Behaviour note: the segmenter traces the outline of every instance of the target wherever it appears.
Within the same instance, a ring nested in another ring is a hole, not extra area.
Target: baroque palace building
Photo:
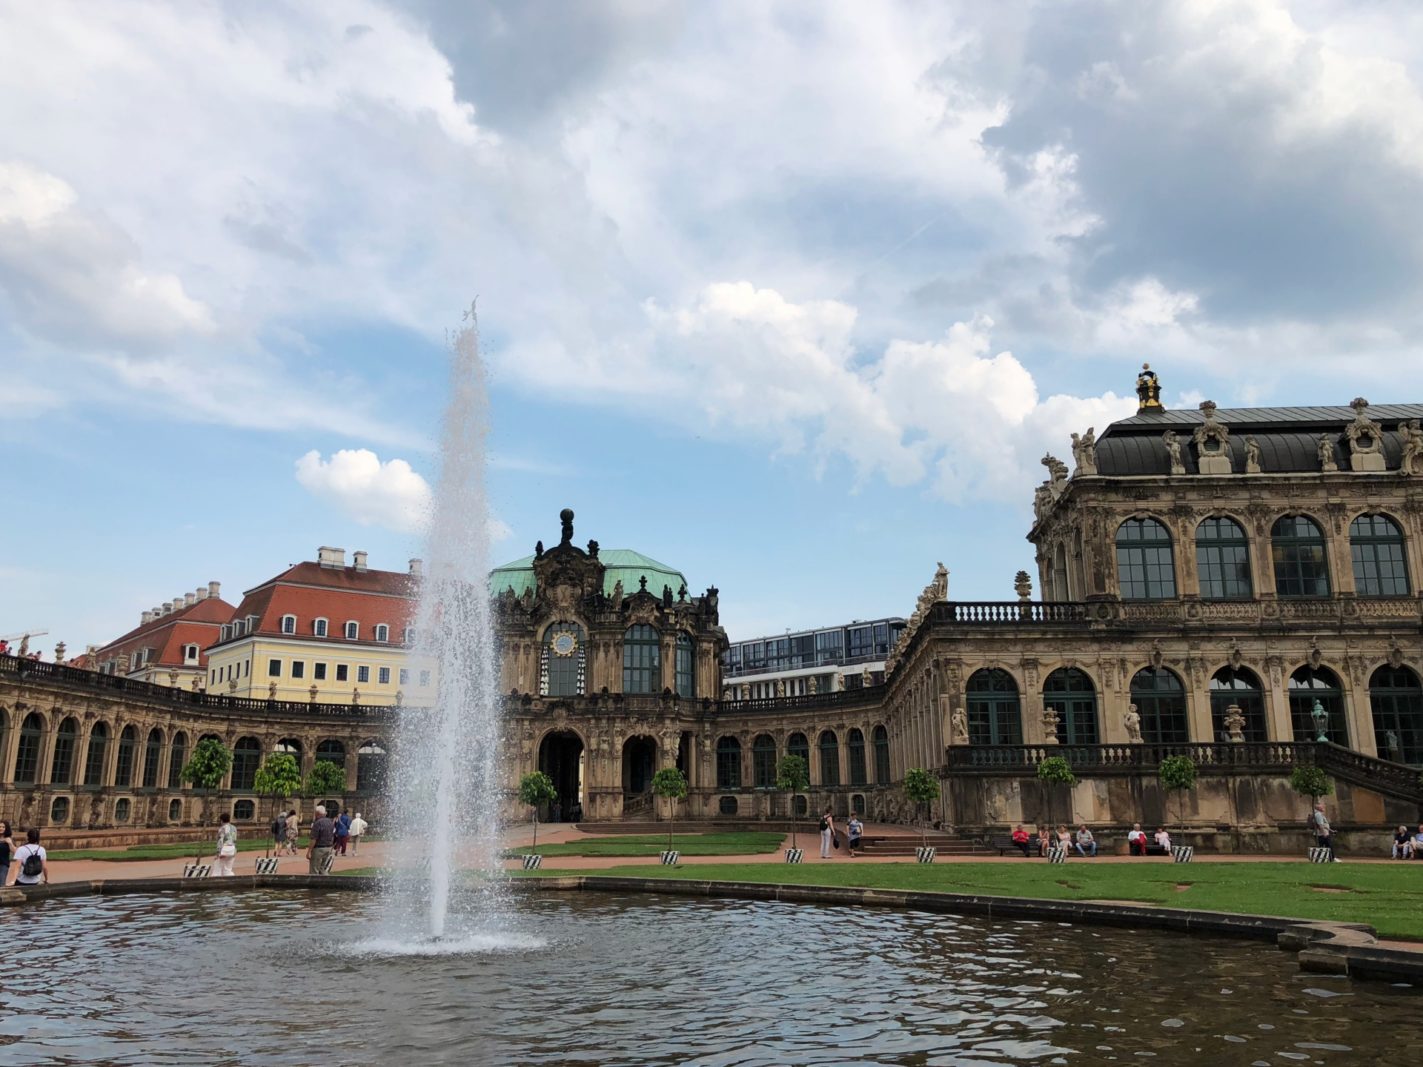
[[[806,814],[823,805],[887,820],[912,818],[898,787],[908,767],[932,768],[943,781],[934,821],[974,834],[1067,815],[1107,830],[1165,817],[1155,769],[1165,754],[1190,754],[1201,777],[1184,813],[1197,841],[1233,848],[1268,847],[1304,817],[1286,778],[1298,763],[1320,764],[1336,781],[1337,823],[1364,833],[1420,818],[1423,741],[1423,597],[1423,405],[1237,409],[1164,410],[1155,374],[1145,368],[1138,380],[1139,414],[1071,438],[1074,467],[1046,455],[1031,528],[1041,600],[1024,571],[1013,582],[1015,598],[993,603],[949,600],[947,570],[940,564],[870,685],[755,697],[724,670],[730,658],[715,586],[693,596],[682,573],[637,552],[573,544],[573,512],[564,511],[559,543],[493,571],[491,585],[500,648],[510,815],[517,778],[538,768],[555,778],[562,816],[594,821],[659,817],[648,790],[655,769],[680,766],[692,785],[682,818],[756,820]],[[260,819],[251,787],[257,764],[272,750],[335,761],[347,770],[347,800],[379,818],[387,758],[400,746],[397,699],[421,703],[404,630],[418,573],[371,572],[324,555],[250,591],[206,656],[207,692],[14,658],[0,658],[0,815],[74,834],[183,825],[198,818],[199,802],[176,778],[189,745],[211,733],[237,754],[221,796],[241,820]],[[386,685],[312,677],[308,669],[390,653]],[[790,752],[809,762],[811,790],[791,799],[774,792],[776,762]],[[1069,796],[1053,796],[1035,777],[1046,755],[1064,755],[1078,779]],[[334,598],[363,582],[383,584],[373,609],[349,610]]]

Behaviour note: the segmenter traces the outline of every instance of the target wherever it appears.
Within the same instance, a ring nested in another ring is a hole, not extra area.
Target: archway
[[[652,778],[656,768],[657,745],[653,738],[646,736],[636,736],[628,739],[624,744],[622,758],[622,776],[624,793],[628,795],[640,795],[650,791]]]
[[[552,779],[557,796],[548,813],[548,821],[563,821],[582,817],[582,797],[584,744],[577,734],[567,729],[546,734],[539,747],[538,769]]]

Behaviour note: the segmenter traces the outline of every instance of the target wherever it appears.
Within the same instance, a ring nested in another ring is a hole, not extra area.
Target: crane
[[[29,638],[47,635],[49,631],[43,630],[31,630],[29,631],[21,632],[4,635],[0,635],[0,642],[8,642],[18,639],[20,643],[17,654],[24,657],[28,652]]]

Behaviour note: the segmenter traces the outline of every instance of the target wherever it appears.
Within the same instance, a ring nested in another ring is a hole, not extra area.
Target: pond
[[[387,932],[380,899],[362,893],[212,892],[56,900],[2,910],[8,951],[0,959],[0,1060],[9,1065],[49,1063],[178,1064],[704,1064],[708,1065],[1101,1063],[1354,1064],[1394,1058],[1423,1038],[1423,997],[1406,989],[1299,973],[1294,957],[1266,944],[1031,922],[998,922],[884,910],[590,893],[519,895],[498,934],[471,928],[452,933],[453,946],[412,946]]]

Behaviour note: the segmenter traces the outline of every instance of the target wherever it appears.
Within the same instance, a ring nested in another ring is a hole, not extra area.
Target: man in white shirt
[[[18,873],[14,884],[18,886],[48,884],[47,851],[39,844],[40,834],[39,829],[31,827],[27,831],[27,843],[16,850],[13,862],[17,866]]]
[[[1142,829],[1140,823],[1135,823],[1127,838],[1131,855],[1145,856],[1147,852],[1147,836]]]

